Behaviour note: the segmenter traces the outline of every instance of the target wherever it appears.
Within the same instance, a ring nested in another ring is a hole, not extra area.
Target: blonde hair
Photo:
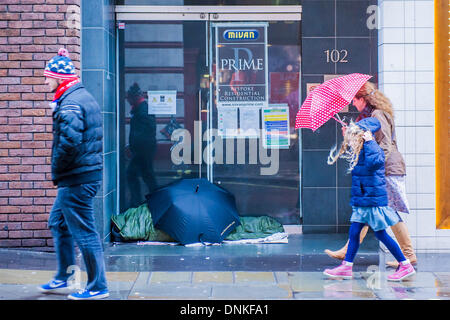
[[[363,136],[365,131],[362,129],[352,121],[348,126],[344,136],[344,139],[342,143],[338,153],[336,155],[336,145],[330,151],[327,162],[329,165],[333,164],[340,158],[346,159],[349,163],[349,167],[348,172],[351,172],[358,162],[359,158],[359,155],[364,143],[364,139]]]
[[[375,84],[367,81],[361,88],[357,93],[355,97],[359,99],[362,98],[366,101],[367,104],[371,105],[374,109],[378,109],[386,112],[394,119],[394,114],[393,107],[391,101],[380,91],[376,88]]]

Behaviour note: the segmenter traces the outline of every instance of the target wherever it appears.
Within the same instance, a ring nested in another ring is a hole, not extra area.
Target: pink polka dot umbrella
[[[339,77],[326,81],[312,91],[305,100],[298,112],[296,118],[295,128],[309,128],[315,131],[331,118],[332,118],[344,125],[347,125],[339,119],[334,118],[336,114],[349,104],[360,89],[372,76],[358,73],[351,74]]]

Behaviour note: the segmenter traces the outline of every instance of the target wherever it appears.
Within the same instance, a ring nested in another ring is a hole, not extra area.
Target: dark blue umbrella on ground
[[[240,224],[240,221],[235,202],[234,196],[226,190],[212,183],[205,179],[183,179],[159,189],[147,196],[147,200],[150,211],[152,215],[152,219],[155,227],[167,233],[173,238],[182,244],[187,244],[201,242],[220,243],[232,231]]]

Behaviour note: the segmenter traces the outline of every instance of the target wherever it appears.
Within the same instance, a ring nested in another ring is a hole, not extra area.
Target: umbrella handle
[[[337,119],[333,116],[332,118],[341,124],[342,126],[347,127],[348,125],[340,119],[339,115],[337,113],[334,115],[338,118]]]

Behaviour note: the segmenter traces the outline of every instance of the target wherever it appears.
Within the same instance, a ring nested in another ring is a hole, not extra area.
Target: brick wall
[[[51,110],[47,105],[54,95],[48,91],[43,73],[46,62],[55,55],[60,47],[66,47],[80,74],[80,31],[78,27],[80,0],[0,0],[0,247],[39,247],[46,251],[53,244],[50,232],[47,227],[48,218],[56,193],[51,181],[50,162],[52,139],[52,125]]]

